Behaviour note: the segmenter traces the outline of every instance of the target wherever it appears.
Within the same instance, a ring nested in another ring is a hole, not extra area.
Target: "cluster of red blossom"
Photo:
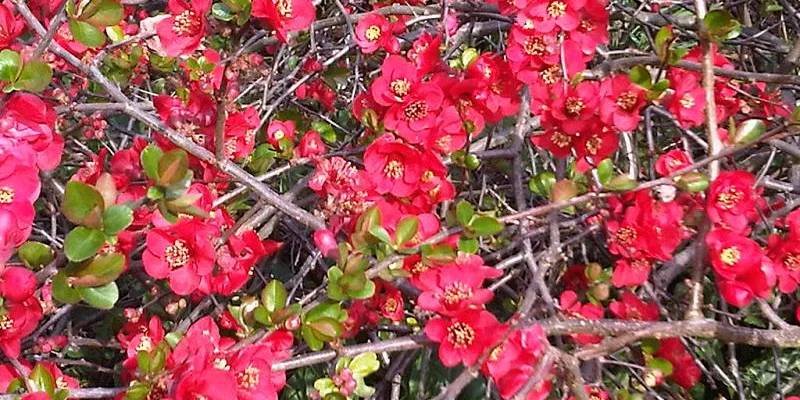
[[[25,268],[5,264],[18,246],[22,245],[30,236],[36,212],[33,205],[39,196],[41,185],[38,174],[42,171],[50,171],[59,165],[64,144],[63,138],[55,132],[55,109],[32,94],[13,94],[3,99],[4,105],[0,115],[0,262],[4,265],[0,271],[0,294],[4,299],[2,316],[0,320],[0,348],[9,357],[19,357],[21,340],[35,329],[43,314],[39,299],[34,295],[37,287],[36,279],[31,271]],[[6,9],[0,4],[0,10]]]
[[[26,361],[21,360],[21,371],[9,364],[0,364],[0,390],[4,393],[14,392],[15,388],[26,387],[26,382],[35,370],[36,375],[45,377],[37,382],[52,382],[52,390],[76,389],[80,387],[78,380],[65,374],[53,363],[42,361],[31,367]],[[39,391],[26,394],[19,399],[21,400],[51,400],[51,395],[44,390],[49,388],[39,387]]]
[[[285,372],[272,370],[273,364],[287,357],[294,340],[292,334],[285,330],[276,330],[259,342],[240,347],[235,340],[221,335],[219,328],[211,317],[204,317],[194,323],[174,348],[167,345],[165,334],[160,318],[154,317],[147,318],[139,312],[126,310],[128,321],[116,336],[128,356],[123,365],[126,372],[123,377],[132,382],[130,392],[142,383],[146,389],[147,399],[193,400],[198,398],[236,400],[274,400],[285,384]],[[135,382],[140,373],[139,357],[151,364],[161,361],[160,367],[146,372],[158,372],[158,380],[154,382]],[[121,400],[126,398],[124,392],[116,398]]]

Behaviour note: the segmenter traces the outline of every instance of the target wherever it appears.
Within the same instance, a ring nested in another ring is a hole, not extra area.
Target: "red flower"
[[[690,72],[675,69],[670,72],[671,76],[670,81],[675,83],[674,92],[670,98],[668,106],[668,110],[674,115],[681,126],[687,128],[702,125],[704,121],[706,104],[705,93],[698,81],[696,75]]]
[[[732,305],[739,307],[747,306],[754,296],[765,298],[771,295],[771,289],[775,282],[776,277],[770,261],[756,242],[725,229],[714,229],[707,235],[706,240],[712,265],[719,278],[717,283],[721,296]]]
[[[429,321],[425,327],[425,334],[431,339],[439,344],[438,357],[445,367],[453,367],[461,363],[467,366],[474,365],[484,351],[495,345],[502,335],[502,327],[493,314],[485,310],[473,309],[465,309],[449,318],[436,318]]]
[[[195,400],[199,399],[210,400],[229,400],[237,398],[237,380],[233,372],[214,368],[208,368],[201,371],[193,371],[185,374],[178,384],[175,390],[175,400]]]
[[[576,165],[576,169],[581,172],[585,172],[593,168],[597,165],[604,159],[610,156],[618,147],[618,138],[616,133],[610,128],[606,126],[598,126],[594,124],[588,124],[580,133],[575,147],[577,159]]]
[[[547,341],[545,333],[538,324],[525,329],[514,330],[507,339],[495,348],[481,367],[483,373],[493,379],[497,384],[502,398],[509,398],[519,391],[533,372],[544,352]]]
[[[624,291],[621,297],[621,301],[612,301],[609,306],[609,310],[616,318],[628,320],[645,321],[657,321],[659,318],[658,306],[654,303],[645,303],[633,293],[629,291]]]
[[[249,107],[239,112],[230,113],[225,120],[224,130],[225,134],[224,150],[227,157],[233,160],[240,160],[245,158],[251,154],[255,146],[255,135],[260,123],[257,109],[254,107]]]
[[[390,107],[385,116],[384,122],[387,129],[395,131],[398,135],[411,144],[418,144],[426,141],[428,137],[436,126],[438,117],[443,106],[444,94],[437,85],[424,85],[405,98],[405,102]]]
[[[378,104],[386,107],[405,102],[407,96],[416,91],[420,83],[417,70],[414,65],[400,56],[395,55],[391,55],[384,60],[381,69],[381,76],[374,80],[370,87],[370,92],[374,101]]]
[[[527,7],[523,11],[517,18],[518,23],[524,24],[529,17],[533,22],[533,29],[538,32],[545,33],[550,33],[559,28],[565,31],[570,31],[576,29],[579,25],[581,21],[580,11],[586,3],[586,0],[551,0],[547,1],[528,1]]]
[[[556,120],[554,121],[560,124],[564,132],[569,133],[574,133],[586,131],[589,127],[599,102],[598,90],[597,83],[590,81],[584,81],[574,87],[570,86],[564,90],[562,85],[554,85],[554,99],[551,107],[549,116]]]
[[[600,95],[602,99],[600,105],[600,114],[603,122],[608,125],[612,125],[621,131],[629,132],[635,130],[641,118],[640,112],[645,104],[644,97],[644,91],[639,87],[631,83],[627,75],[615,75],[613,77],[603,80],[600,87]]]
[[[311,130],[313,131],[307,131],[300,140],[296,149],[296,154],[300,157],[312,157],[324,155],[326,151],[325,143],[322,140],[319,132]]]
[[[360,20],[355,28],[355,39],[362,52],[366,54],[371,54],[382,48],[389,53],[397,53],[400,47],[398,41],[392,34],[392,28],[390,22],[382,15],[375,13],[369,13]]]
[[[35,297],[30,297],[22,302],[16,302],[10,301],[5,304],[5,312],[0,318],[0,347],[7,358],[18,358],[20,354],[21,339],[28,335],[34,331],[42,317],[43,313],[39,302]]]
[[[755,177],[747,171],[723,171],[712,183],[708,191],[706,210],[709,219],[714,223],[736,232],[744,232],[749,230],[749,224],[758,218],[755,207],[757,199],[757,195],[754,189]]]
[[[659,349],[654,355],[667,360],[673,365],[673,372],[668,378],[684,388],[689,389],[699,382],[702,373],[695,363],[694,358],[687,350],[679,338],[674,338],[661,339],[661,344]]]
[[[206,30],[206,15],[209,11],[211,6],[211,0],[170,0],[168,5],[169,17],[158,23],[156,27],[156,32],[167,55],[171,57],[175,57],[191,53],[199,47]]]
[[[310,28],[315,18],[315,10],[311,0],[254,0],[252,6],[252,16],[257,18],[268,24],[275,30],[278,37],[284,42],[287,40],[289,32],[301,31]]]
[[[583,319],[595,320],[603,317],[604,311],[601,306],[589,303],[585,304],[581,304],[576,293],[572,291],[563,291],[559,300],[559,306],[569,317]],[[572,334],[571,336],[575,342],[581,345],[594,344],[602,341],[602,337],[596,335],[586,334]]]
[[[440,56],[441,34],[434,36],[424,30],[422,33],[412,44],[406,55],[415,65],[420,76],[437,70],[443,63]]]
[[[22,302],[33,296],[37,285],[33,272],[25,268],[9,266],[4,268],[0,274],[0,294],[5,299],[16,302]]]
[[[203,293],[217,293],[228,297],[244,286],[253,274],[253,266],[263,258],[274,254],[280,247],[282,243],[269,240],[261,240],[253,230],[246,230],[235,235],[230,236],[225,246],[220,247],[217,252],[217,267],[211,275],[204,276],[198,290]]]
[[[674,149],[659,156],[656,162],[655,169],[660,176],[668,176],[681,169],[691,164],[691,161],[688,156],[684,151],[678,149]]]
[[[288,142],[293,144],[296,134],[296,129],[294,121],[290,120],[283,121],[279,120],[272,120],[269,125],[266,132],[266,140],[276,150],[284,149],[286,146],[282,146],[280,142]]]
[[[149,275],[158,279],[168,278],[170,287],[176,294],[183,295],[189,294],[199,286],[202,277],[211,273],[214,267],[214,246],[211,242],[208,228],[201,221],[181,219],[175,225],[152,229],[148,232],[146,240],[147,247],[142,257],[144,268]]]
[[[8,48],[21,33],[24,27],[24,21],[20,18],[15,18],[12,12],[5,3],[0,6],[0,49]]]
[[[253,346],[249,346],[235,353],[230,360],[230,370],[235,376],[237,393],[236,400],[276,400],[278,392],[285,386],[285,373],[281,371],[272,372],[272,363],[286,357],[286,348],[290,347],[293,341],[292,335],[286,331],[276,331],[264,342]]]
[[[559,158],[566,158],[570,156],[575,142],[578,138],[574,135],[565,133],[557,128],[548,128],[544,133],[530,137],[530,141],[535,146],[550,151],[555,156]]]
[[[615,287],[637,286],[641,285],[647,281],[649,277],[649,273],[652,267],[651,263],[645,260],[637,259],[618,259],[615,265],[612,276],[612,281]]]
[[[14,93],[8,99],[0,113],[0,139],[10,139],[10,142],[16,144],[14,153],[18,158],[23,159],[35,153],[20,147],[24,146],[29,147],[35,152],[37,167],[42,170],[53,170],[60,164],[64,143],[63,137],[55,132],[56,113],[52,106],[34,95],[26,93]],[[3,140],[3,147],[9,144],[6,140]]]
[[[420,308],[444,315],[453,315],[466,308],[477,308],[488,302],[494,296],[491,291],[482,287],[485,279],[501,277],[502,272],[493,268],[482,266],[476,269],[467,266],[453,265],[423,272],[418,279],[418,287],[422,292],[416,301]]]
[[[364,166],[369,177],[375,184],[375,190],[379,193],[384,194],[389,193],[398,197],[405,197],[416,191],[422,172],[421,163],[421,154],[411,147],[401,142],[392,140],[390,136],[383,136],[371,144],[367,149],[363,158]]]

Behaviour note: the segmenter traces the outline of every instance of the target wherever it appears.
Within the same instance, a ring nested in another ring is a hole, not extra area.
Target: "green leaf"
[[[11,83],[15,81],[22,65],[22,61],[21,56],[17,52],[7,49],[0,51],[0,80]]]
[[[472,254],[476,254],[479,248],[479,244],[477,239],[473,238],[460,237],[458,244],[458,249],[463,252]]]
[[[382,242],[389,244],[393,244],[391,238],[387,230],[381,226],[377,225],[369,228],[369,233]]]
[[[668,25],[661,28],[657,33],[654,40],[655,46],[656,54],[663,59],[665,58],[669,50],[670,45],[674,40],[674,36],[672,28],[673,27]]]
[[[496,219],[492,217],[486,216],[478,216],[472,220],[469,226],[476,235],[481,236],[490,236],[498,233],[502,231],[504,227],[504,225]]]
[[[632,190],[637,187],[638,184],[636,180],[634,180],[629,177],[624,175],[620,175],[612,179],[608,184],[604,185],[604,188],[610,191],[628,191]]]
[[[417,216],[408,216],[403,218],[398,222],[395,233],[396,241],[397,246],[401,246],[409,242],[418,233],[419,220]]]
[[[597,172],[600,183],[604,185],[608,183],[612,177],[614,172],[614,165],[611,159],[606,158],[599,163],[597,167]]]
[[[110,254],[102,255],[94,258],[91,262],[79,269],[73,275],[68,281],[73,287],[93,287],[105,285],[115,280],[122,272],[124,268],[125,256],[120,253],[112,253]]]
[[[119,294],[117,286],[114,282],[112,282],[103,286],[88,288],[78,288],[79,293],[85,302],[96,308],[108,310],[112,308],[119,298]]]
[[[261,292],[260,296],[261,302],[268,312],[272,313],[279,309],[283,308],[286,304],[288,295],[283,283],[277,280],[271,280]]]
[[[356,299],[366,299],[370,298],[374,295],[376,288],[375,283],[371,280],[365,278],[364,276],[365,281],[359,289],[351,289],[347,291],[347,295],[351,298]]]
[[[473,218],[474,214],[474,208],[467,200],[462,200],[457,203],[456,208],[456,214],[457,220],[460,226],[467,226]]]
[[[685,191],[693,193],[697,193],[705,191],[709,185],[709,178],[704,174],[697,171],[693,171],[680,176],[676,179],[676,183],[679,188]]]
[[[85,21],[97,27],[104,27],[116,25],[124,18],[124,10],[122,5],[115,0],[100,0],[94,12],[88,18],[84,18]]]
[[[215,3],[212,7],[212,14],[216,19],[227,22],[233,20],[235,16],[231,9],[227,5],[223,3]]]
[[[355,356],[348,366],[354,377],[366,377],[380,369],[380,364],[375,353],[373,352],[366,352]]]
[[[101,46],[105,43],[106,39],[105,35],[97,28],[93,25],[84,21],[74,20],[70,20],[69,25],[70,31],[76,41],[90,48],[96,48]]]
[[[304,325],[301,328],[301,335],[304,341],[312,351],[317,351],[321,350],[324,346],[324,342],[316,337],[313,330],[310,326]]]
[[[158,183],[166,187],[179,182],[185,178],[188,171],[188,157],[186,152],[181,149],[175,149],[166,153],[159,159],[158,166]]]
[[[648,69],[644,66],[640,65],[636,65],[630,69],[629,74],[629,79],[634,83],[644,88],[649,89],[652,87],[652,77]]]
[[[342,332],[342,326],[338,321],[331,318],[322,318],[309,323],[308,325],[313,331],[315,336],[321,340],[328,342],[338,338]]]
[[[35,269],[48,265],[49,263],[53,261],[54,257],[53,253],[49,246],[42,243],[32,241],[28,241],[18,248],[17,253],[19,257],[28,268]]]
[[[47,88],[51,81],[53,76],[52,70],[48,64],[39,60],[33,60],[24,64],[24,65],[14,85],[16,89],[24,90],[32,92],[40,92]]]
[[[68,282],[68,277],[64,271],[61,271],[54,276],[52,282],[52,287],[53,297],[60,302],[68,304],[74,304],[81,301],[81,296],[77,289],[71,286]]]
[[[343,316],[346,318],[348,314],[342,310],[339,303],[331,302],[326,302],[315,307],[308,311],[303,317],[303,322],[312,322],[318,319],[323,318],[329,318],[338,319]]]
[[[647,362],[647,367],[660,370],[664,376],[670,376],[673,372],[673,366],[670,361],[663,358],[654,358]]]
[[[328,143],[335,143],[337,139],[336,133],[332,126],[328,123],[324,121],[313,121],[311,125],[311,130],[318,132],[323,140]]]
[[[111,206],[104,211],[103,218],[104,232],[108,235],[115,235],[128,227],[133,221],[133,212],[131,208],[122,204],[118,204]]]
[[[105,242],[105,236],[101,231],[94,229],[78,226],[67,235],[64,245],[64,250],[67,257],[70,261],[77,262],[83,261],[89,259],[97,253]]]
[[[719,41],[725,39],[731,39],[737,36],[741,30],[740,23],[733,17],[731,13],[723,9],[716,9],[708,12],[703,20],[712,39]]]
[[[50,394],[54,393],[56,387],[56,383],[54,378],[52,374],[45,368],[43,364],[39,363],[34,367],[29,376],[29,379],[33,381],[36,385],[36,386],[40,391],[44,391]]]
[[[555,183],[552,189],[550,199],[551,202],[557,202],[566,201],[573,198],[578,195],[578,189],[576,185],[572,180],[565,179],[559,181]]]
[[[550,194],[553,186],[556,182],[556,175],[552,172],[543,172],[533,177],[530,181],[528,186],[530,191],[544,198],[550,198]]]
[[[172,349],[176,348],[184,336],[182,333],[178,332],[171,332],[167,334],[166,334],[164,338]]]
[[[766,131],[766,125],[763,120],[757,119],[750,119],[743,122],[737,127],[733,140],[734,143],[739,144],[744,144],[752,142],[762,136]]]
[[[158,170],[159,161],[163,155],[162,149],[155,145],[150,145],[141,151],[140,159],[142,167],[146,175],[153,181],[158,181],[159,177]]]
[[[65,216],[72,222],[79,225],[84,225],[96,228],[102,227],[102,215],[104,208],[104,201],[100,193],[93,187],[71,179],[66,186],[62,208]]]

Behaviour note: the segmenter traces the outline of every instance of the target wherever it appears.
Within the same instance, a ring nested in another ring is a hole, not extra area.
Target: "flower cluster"
[[[132,317],[117,336],[127,355],[127,359],[123,365],[130,372],[132,379],[130,392],[141,385],[151,385],[147,398],[158,399],[166,398],[188,400],[202,398],[212,400],[235,400],[277,399],[277,394],[285,384],[285,373],[272,371],[272,364],[289,356],[288,350],[294,341],[290,332],[282,330],[275,331],[259,342],[242,347],[234,347],[235,341],[220,334],[219,328],[211,317],[204,317],[193,324],[179,342],[171,347],[166,342],[164,331],[159,318],[153,316],[148,320],[139,313],[133,313]],[[134,379],[140,372],[159,372],[155,382]],[[140,365],[141,360],[146,360],[148,365]]]

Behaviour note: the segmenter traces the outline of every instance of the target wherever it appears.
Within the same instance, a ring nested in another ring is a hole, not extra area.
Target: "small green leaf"
[[[469,226],[476,235],[481,236],[490,236],[498,233],[502,231],[505,226],[496,219],[492,217],[484,216],[478,216],[472,220]]]
[[[553,186],[556,182],[556,175],[552,172],[543,172],[533,177],[530,181],[528,186],[530,191],[544,198],[550,198],[551,191]]]
[[[64,250],[67,257],[70,261],[77,262],[83,261],[89,259],[98,252],[105,242],[105,236],[101,231],[94,229],[78,226],[67,235],[64,245]]]
[[[75,40],[84,45],[91,48],[97,48],[101,46],[105,43],[106,39],[105,35],[97,28],[93,25],[84,21],[74,20],[70,20],[69,25],[70,31]]]
[[[458,248],[461,252],[473,254],[477,253],[479,249],[479,243],[477,239],[473,238],[461,237],[458,243]]]
[[[40,391],[44,391],[50,394],[54,393],[56,387],[56,383],[54,378],[52,374],[45,368],[43,364],[39,363],[34,367],[29,376],[29,379],[33,381],[36,385],[36,386]]]
[[[272,313],[279,309],[283,308],[285,306],[288,295],[283,283],[277,280],[271,280],[261,292],[260,296],[261,302],[268,312]]]
[[[456,208],[456,214],[457,220],[460,226],[467,226],[473,218],[474,214],[474,208],[467,200],[462,200],[457,203]]]
[[[342,332],[342,327],[339,322],[331,318],[326,317],[314,321],[308,324],[314,333],[315,336],[321,340],[328,342],[338,338]]]
[[[373,352],[366,352],[355,356],[348,366],[354,377],[366,377],[380,369],[380,364],[375,353]]]
[[[212,14],[216,19],[227,22],[233,20],[235,16],[231,9],[227,5],[223,3],[215,3],[212,7]]]
[[[172,349],[176,348],[184,336],[182,333],[178,332],[171,332],[167,334],[166,334],[164,338]]]
[[[47,265],[53,261],[54,257],[53,253],[49,246],[38,242],[28,241],[18,248],[17,253],[19,257],[28,268],[37,269]]]
[[[676,178],[676,184],[681,189],[693,193],[697,193],[705,191],[709,185],[709,179],[707,175],[697,171],[692,171]]]
[[[110,254],[102,255],[94,258],[91,262],[77,270],[68,280],[71,285],[77,287],[93,287],[105,285],[115,280],[122,272],[124,268],[125,256],[120,253],[112,253]]]
[[[111,206],[104,211],[103,218],[104,232],[108,235],[115,235],[128,227],[133,221],[133,212],[131,208],[122,204],[118,204]]]
[[[188,171],[188,157],[186,152],[181,149],[175,149],[166,153],[159,159],[158,166],[158,183],[166,187],[179,182],[185,178]]]
[[[110,283],[100,287],[82,288],[78,288],[79,293],[85,302],[96,308],[107,310],[113,308],[119,297],[117,285],[113,282]]]
[[[612,177],[614,172],[614,165],[611,159],[606,158],[598,164],[597,169],[598,179],[600,183],[604,185],[608,183]]]
[[[66,186],[62,208],[65,216],[73,223],[98,228],[102,226],[102,213],[104,209],[104,201],[100,193],[93,187],[78,181],[70,180]]]
[[[100,0],[98,3],[96,8],[92,14],[88,17],[84,17],[85,21],[97,27],[104,27],[116,25],[123,19],[124,13],[123,6],[115,0]]]
[[[72,286],[68,283],[68,277],[64,271],[61,271],[54,276],[52,282],[52,287],[53,297],[60,302],[68,304],[74,304],[81,301],[81,296],[77,289]]]
[[[401,246],[409,242],[416,235],[418,231],[419,221],[418,217],[414,216],[408,216],[403,218],[398,222],[395,233],[396,239],[396,245]]]
[[[51,81],[53,76],[52,70],[48,64],[39,60],[32,60],[26,63],[25,63],[14,85],[15,88],[32,92],[40,92],[47,88]]]
[[[328,123],[324,121],[313,121],[311,125],[311,130],[318,132],[323,140],[328,143],[335,143],[337,139],[336,133],[332,126]]]
[[[21,56],[17,52],[7,49],[0,51],[0,81],[3,81],[11,83],[15,81],[22,65],[22,61]]]
[[[640,65],[636,65],[630,69],[629,74],[629,79],[634,83],[644,88],[649,89],[652,87],[652,77],[648,69],[644,66]]]
[[[634,180],[629,177],[624,175],[620,175],[610,180],[608,184],[604,185],[604,188],[610,191],[628,191],[632,190],[636,188],[638,184],[636,180]]]
[[[479,58],[480,52],[476,49],[471,47],[464,50],[461,55],[460,59],[461,65],[464,69],[468,68],[473,62]]]
[[[557,202],[566,201],[573,198],[578,195],[578,190],[576,185],[573,181],[566,179],[556,182],[552,189],[550,199],[551,202]]]
[[[376,225],[369,228],[369,233],[373,236],[380,241],[388,244],[392,244],[391,238],[387,230],[381,226]]]
[[[667,26],[661,27],[654,38],[656,54],[663,59],[665,58],[669,50],[670,45],[674,40],[674,36],[672,26]]]
[[[744,144],[752,142],[762,136],[766,131],[766,124],[761,119],[750,119],[743,122],[737,127],[733,140],[734,143],[739,144]]]
[[[670,376],[673,372],[673,365],[667,360],[663,358],[654,358],[647,362],[647,367],[660,370],[664,376]]]
[[[142,167],[145,173],[151,180],[156,181],[159,179],[158,170],[159,161],[163,155],[162,149],[155,145],[150,145],[142,150],[140,157]]]
[[[733,17],[731,13],[723,9],[716,9],[708,12],[703,20],[713,40],[719,41],[726,39],[731,39],[737,36],[741,30],[740,23]]]

